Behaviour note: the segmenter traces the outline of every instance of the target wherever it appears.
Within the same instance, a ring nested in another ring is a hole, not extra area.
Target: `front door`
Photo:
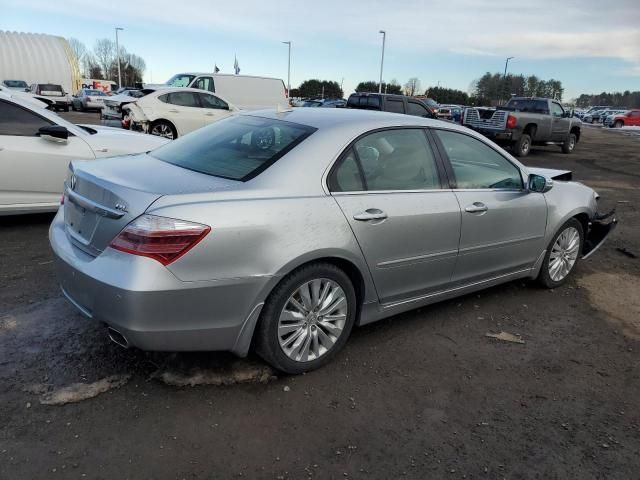
[[[558,142],[562,142],[568,137],[570,123],[570,119],[564,116],[564,110],[560,104],[556,102],[550,102],[550,111],[552,118],[552,141]]]
[[[391,129],[372,133],[358,140],[341,158],[330,174],[329,185],[333,196],[343,212],[361,248],[370,270],[381,302],[390,303],[445,289],[449,284],[456,260],[460,230],[460,209],[454,193],[443,185],[438,166],[423,129]]]
[[[94,153],[84,140],[70,133],[67,143],[52,142],[37,135],[40,127],[53,125],[53,122],[17,104],[0,100],[0,210],[11,205],[51,207],[59,204],[69,163],[74,159],[94,159]]]
[[[546,201],[543,194],[528,192],[524,187],[524,181],[519,167],[485,142],[464,133],[434,129],[442,150],[448,158],[451,174],[456,187],[454,191],[461,208],[461,231],[458,260],[453,277],[454,284],[467,284],[486,279],[531,268],[543,250],[547,213]]]

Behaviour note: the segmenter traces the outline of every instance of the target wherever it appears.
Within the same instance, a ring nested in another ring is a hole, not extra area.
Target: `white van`
[[[270,108],[274,108],[279,105],[284,108],[288,107],[288,97],[284,83],[282,79],[241,75],[202,73],[181,73],[175,75],[162,86],[169,87],[189,87],[209,91],[220,95],[239,108],[245,110],[256,110]]]

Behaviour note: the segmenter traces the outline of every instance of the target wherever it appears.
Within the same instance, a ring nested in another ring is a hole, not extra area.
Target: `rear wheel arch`
[[[537,124],[533,123],[528,123],[523,130],[523,134],[528,134],[531,138],[532,142],[535,138],[535,135],[537,131]]]

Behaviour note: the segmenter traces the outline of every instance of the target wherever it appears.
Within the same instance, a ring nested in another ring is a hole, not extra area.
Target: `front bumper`
[[[590,223],[583,247],[583,259],[587,259],[604,243],[612,231],[616,228],[618,221],[614,215],[616,211],[612,210],[610,213],[599,215],[598,213]]]
[[[175,277],[167,268],[153,260],[107,249],[97,257],[91,257],[73,246],[66,234],[62,208],[56,216],[49,230],[49,239],[54,255],[55,268],[64,295],[85,316],[104,323],[124,337],[127,345],[154,351],[203,351],[226,350],[241,355],[246,354],[252,330],[243,327],[253,325],[260,310],[261,298],[271,277],[254,277],[191,282],[184,282]]]

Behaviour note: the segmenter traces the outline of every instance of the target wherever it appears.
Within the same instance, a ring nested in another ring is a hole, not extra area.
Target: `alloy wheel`
[[[297,362],[307,362],[316,360],[331,350],[342,334],[348,318],[348,304],[346,295],[340,285],[334,281],[326,278],[319,278],[307,282],[296,289],[286,302],[279,317],[278,326],[278,338],[281,349],[288,358]]]
[[[575,227],[568,227],[558,235],[550,253],[548,268],[550,278],[556,282],[563,280],[571,271],[577,260],[580,247],[580,235],[578,231]]]
[[[170,139],[172,140],[174,137],[172,129],[167,125],[165,124],[158,124],[153,127],[150,134]]]

